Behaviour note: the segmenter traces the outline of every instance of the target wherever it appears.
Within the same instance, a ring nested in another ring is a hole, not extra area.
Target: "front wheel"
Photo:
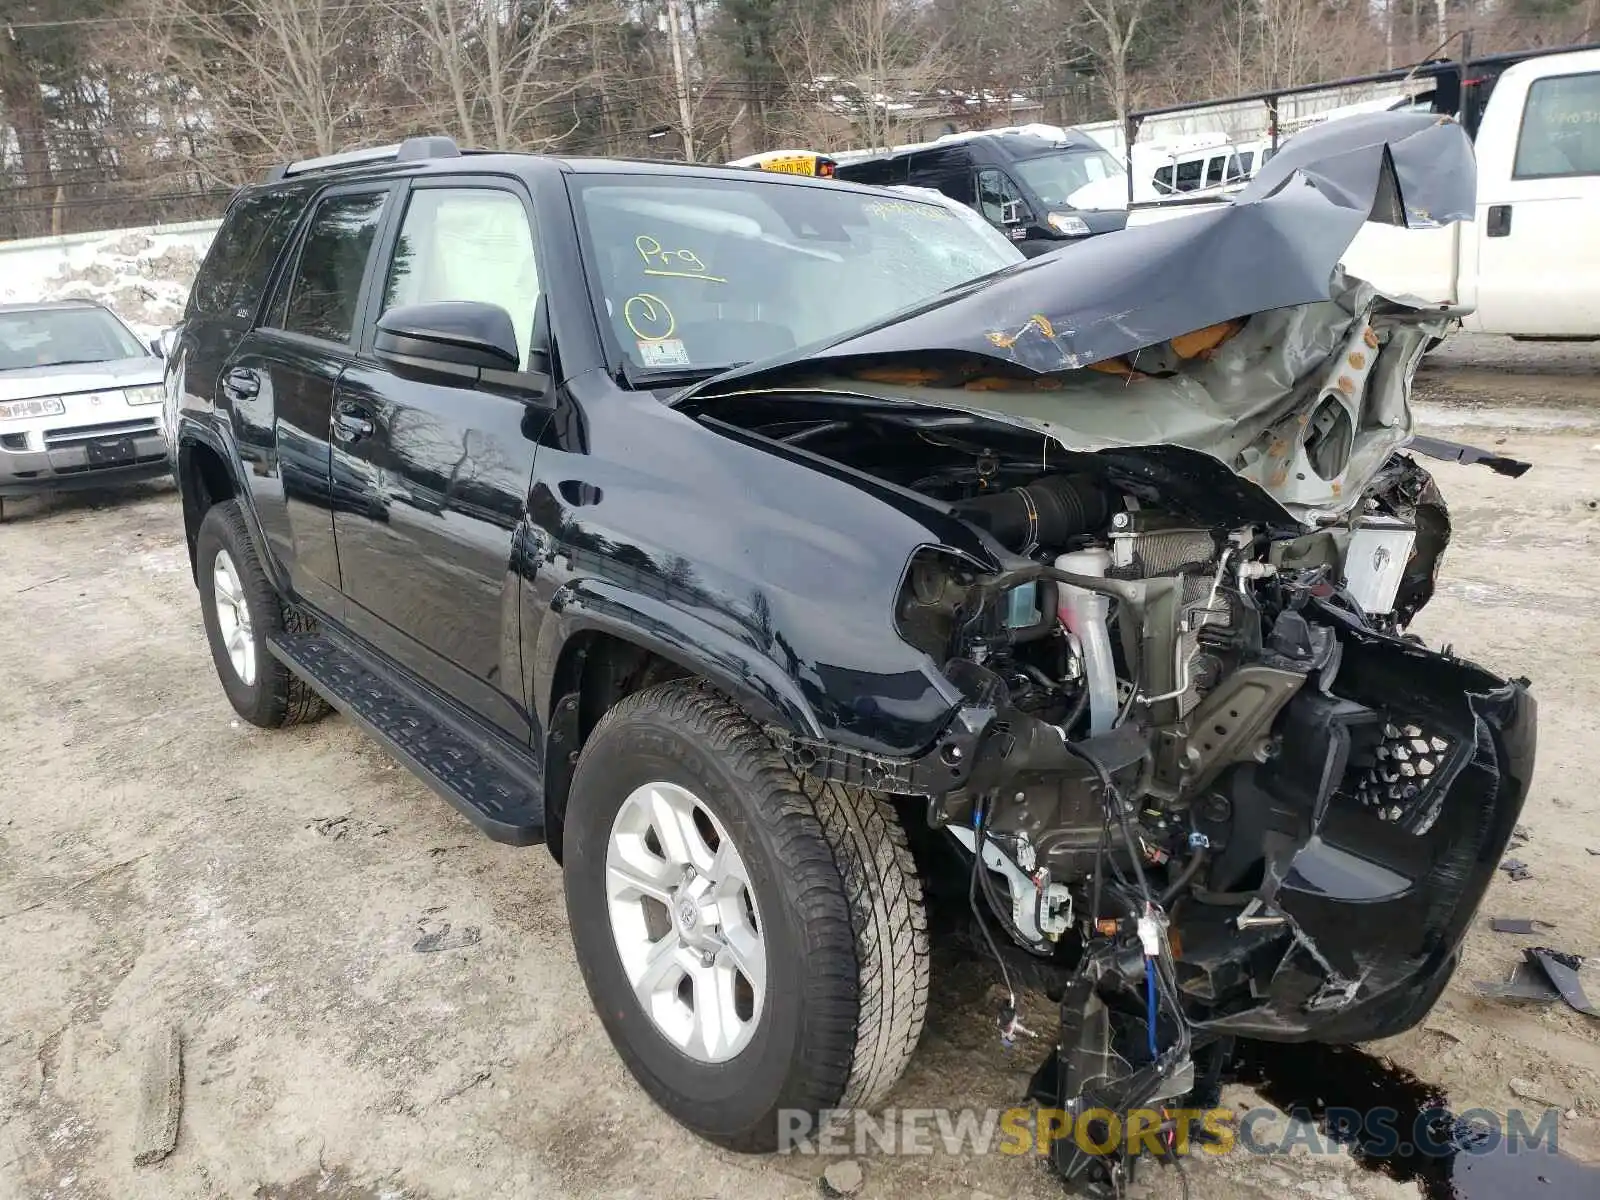
[[[921,887],[902,828],[889,804],[873,793],[798,780],[764,734],[735,704],[699,684],[676,681],[629,696],[607,713],[586,743],[573,781],[564,842],[566,897],[575,947],[591,998],[618,1052],[648,1093],[674,1118],[713,1142],[738,1151],[765,1152],[805,1126],[798,1114],[876,1104],[899,1078],[921,1034],[928,996],[928,943]]]

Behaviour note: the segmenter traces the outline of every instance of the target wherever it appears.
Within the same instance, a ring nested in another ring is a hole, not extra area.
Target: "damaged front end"
[[[1062,1030],[1034,1094],[1069,1113],[1168,1106],[1195,1088],[1196,1052],[1227,1037],[1350,1042],[1389,1036],[1416,1024],[1438,997],[1524,803],[1534,762],[1535,706],[1526,686],[1424,646],[1405,629],[1431,596],[1451,525],[1429,474],[1403,451],[1413,436],[1408,391],[1425,343],[1449,320],[1343,276],[1337,259],[1365,219],[1417,224],[1471,215],[1471,151],[1457,126],[1418,114],[1384,114],[1301,135],[1238,200],[1216,212],[1108,235],[795,361],[726,376],[679,403],[883,484],[966,521],[987,553],[925,545],[908,564],[895,615],[899,637],[926,653],[962,698],[942,736],[919,757],[898,760],[795,735],[782,742],[797,771],[906,796],[952,855],[975,917],[1003,965],[1020,960],[1056,982]],[[1118,1177],[1121,1164],[1059,1140],[1056,1163],[1070,1181]]]

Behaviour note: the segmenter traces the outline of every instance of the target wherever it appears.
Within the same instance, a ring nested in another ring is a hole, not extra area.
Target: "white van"
[[[1178,149],[1157,146],[1145,147],[1136,144],[1134,155],[1135,170],[1143,177],[1147,174],[1155,191],[1161,197],[1220,189],[1248,182],[1272,155],[1271,143],[1264,140],[1234,142],[1220,134],[1207,136],[1204,144]]]

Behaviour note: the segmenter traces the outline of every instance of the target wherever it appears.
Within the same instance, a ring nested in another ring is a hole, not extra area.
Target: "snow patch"
[[[200,263],[218,222],[198,222],[0,244],[0,303],[84,299],[106,304],[147,340],[179,320]]]

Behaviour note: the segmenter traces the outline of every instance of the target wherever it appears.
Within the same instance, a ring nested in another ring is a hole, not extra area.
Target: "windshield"
[[[811,186],[756,179],[595,176],[573,180],[573,194],[588,235],[591,273],[616,337],[629,360],[637,369],[712,370],[767,358],[853,329],[1021,260],[1020,251],[971,226],[945,207],[898,195],[864,193],[830,184]]]
[[[1047,155],[1019,161],[1015,165],[1016,170],[1044,204],[1051,206],[1069,205],[1071,196],[1086,185],[1121,176],[1122,168],[1117,159],[1107,151],[1092,146],[1058,151]]]
[[[150,353],[110,314],[102,309],[85,307],[0,312],[0,371],[16,370],[76,363],[93,363],[146,356]]]

